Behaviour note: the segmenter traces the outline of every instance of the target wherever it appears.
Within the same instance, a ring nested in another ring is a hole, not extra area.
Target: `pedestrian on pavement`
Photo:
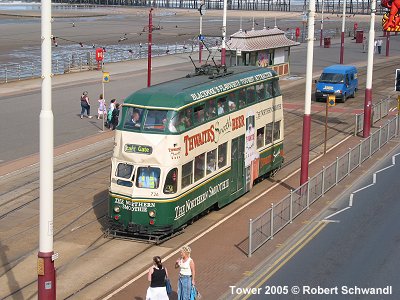
[[[166,279],[168,279],[168,273],[166,268],[162,264],[161,259],[158,255],[153,258],[153,265],[149,268],[147,277],[150,284],[149,288],[147,290],[146,296],[146,300],[168,300],[169,298],[167,293],[166,284]]]
[[[111,129],[111,125],[112,113],[115,108],[115,103],[116,99],[112,99],[111,98],[110,103],[107,115],[107,127]]]
[[[87,117],[89,118],[93,118],[92,117],[90,114],[90,103],[87,90],[82,93],[81,100],[81,111],[80,118],[82,119],[86,110],[87,113]]]
[[[381,54],[382,45],[383,43],[382,39],[378,39],[377,42],[378,55],[379,54]]]
[[[111,121],[110,130],[115,130],[118,124],[119,120],[119,109],[120,105],[118,102],[115,106],[115,108],[112,112],[112,113]]]
[[[175,268],[180,268],[178,283],[178,300],[190,300],[191,291],[192,285],[195,286],[195,265],[193,259],[190,257],[191,253],[191,248],[188,246],[183,246],[181,249],[181,258],[178,259],[175,264]]]
[[[100,119],[100,116],[104,121],[105,117],[103,116],[107,115],[107,111],[106,106],[105,99],[103,99],[103,94],[100,94],[98,101],[99,102],[98,113],[97,119]]]
[[[377,53],[377,40],[375,40],[374,43],[374,54]]]
[[[367,48],[367,37],[365,36],[364,35],[362,45],[363,49],[363,53],[365,53]]]

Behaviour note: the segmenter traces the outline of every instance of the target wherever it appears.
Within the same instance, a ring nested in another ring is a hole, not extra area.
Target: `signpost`
[[[325,122],[325,132],[324,149],[324,154],[326,154],[326,146],[327,140],[328,116],[328,107],[335,106],[335,100],[336,102],[335,95],[333,94],[329,94],[331,95],[328,95],[326,103],[326,107]]]
[[[102,88],[103,98],[105,102],[105,83],[109,83],[110,81],[110,76],[109,72],[103,72],[102,83]],[[106,114],[104,109],[103,111],[103,115],[102,130],[104,133],[104,121],[107,115]]]

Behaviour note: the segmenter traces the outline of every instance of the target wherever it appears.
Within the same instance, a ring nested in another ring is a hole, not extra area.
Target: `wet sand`
[[[78,45],[82,43],[86,46],[94,45],[99,46],[147,43],[147,32],[149,8],[99,7],[94,9],[64,10],[53,10],[52,33],[56,36],[59,47],[66,45]],[[10,56],[11,52],[16,53],[20,51],[29,51],[29,47],[40,47],[40,9],[27,11],[0,11],[0,24],[2,31],[0,38],[0,64],[16,60],[15,56]],[[153,43],[184,43],[188,44],[195,43],[199,32],[199,14],[197,10],[168,9],[155,9],[153,13],[153,25],[159,29],[153,31]],[[240,22],[243,30],[252,30],[254,17],[254,29],[262,29],[264,25],[271,28],[276,24],[280,29],[293,31],[297,27],[303,28],[302,15],[298,12],[232,11],[227,11],[227,38],[240,29]],[[222,18],[222,10],[208,10],[203,17],[203,35],[208,36],[221,36]],[[324,29],[340,32],[342,20],[340,15],[324,14]],[[366,30],[369,25],[369,16],[351,16],[346,17],[346,27],[351,29],[356,21],[360,29]],[[315,31],[320,28],[320,16],[316,15]],[[380,28],[380,16],[377,16],[376,30]]]

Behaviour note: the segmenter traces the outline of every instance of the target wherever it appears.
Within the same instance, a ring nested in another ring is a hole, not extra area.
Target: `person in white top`
[[[191,248],[188,246],[183,246],[181,249],[181,258],[178,259],[175,264],[175,268],[180,268],[179,278],[178,283],[178,300],[190,300],[190,296],[192,285],[195,285],[195,265],[193,260],[190,256],[191,252]]]

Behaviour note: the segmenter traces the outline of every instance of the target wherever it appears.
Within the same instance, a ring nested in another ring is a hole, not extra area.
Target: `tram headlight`
[[[119,213],[120,211],[120,207],[119,206],[115,206],[114,209],[113,209],[115,213]]]
[[[156,215],[156,211],[155,210],[151,210],[148,212],[149,216],[149,217],[154,218]]]

